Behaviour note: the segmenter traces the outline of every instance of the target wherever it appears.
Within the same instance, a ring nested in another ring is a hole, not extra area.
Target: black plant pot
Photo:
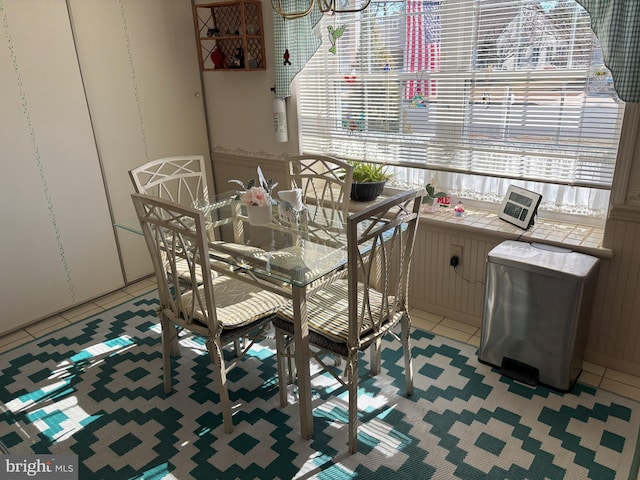
[[[377,198],[382,192],[385,186],[386,182],[387,181],[369,182],[361,182],[363,183],[356,182],[352,183],[351,193],[350,198],[356,201],[371,201]]]

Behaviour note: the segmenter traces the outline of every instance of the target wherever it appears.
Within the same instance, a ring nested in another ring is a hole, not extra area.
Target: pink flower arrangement
[[[249,180],[245,186],[243,182],[239,180],[229,180],[230,183],[236,183],[245,188],[245,190],[237,193],[237,194],[234,198],[238,199],[245,204],[251,206],[266,206],[272,204],[272,191],[277,186],[276,182],[275,185],[271,179],[267,180],[264,177],[261,168],[258,166],[258,182],[254,179]]]
[[[261,186],[254,186],[240,193],[240,199],[244,204],[254,206],[264,206],[271,205],[272,201],[271,196],[267,190]]]

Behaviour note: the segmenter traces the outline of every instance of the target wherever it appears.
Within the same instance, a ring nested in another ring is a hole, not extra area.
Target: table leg
[[[295,347],[294,345],[297,374],[301,433],[303,439],[309,439],[313,437],[313,419],[311,397],[311,385],[310,378],[308,325],[306,299],[306,291],[304,287],[292,286],[294,318],[296,319],[294,329]]]

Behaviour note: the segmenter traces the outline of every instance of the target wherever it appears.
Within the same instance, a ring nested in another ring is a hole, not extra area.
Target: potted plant
[[[436,192],[436,181],[435,177],[431,182],[426,185],[426,195],[423,197],[422,202],[425,206],[425,211],[430,212],[436,211],[438,198],[443,198],[447,197],[447,193],[443,191]]]
[[[393,174],[388,172],[385,166],[380,164],[374,164],[357,161],[349,161],[353,168],[353,180],[350,198],[356,201],[371,201],[378,197],[382,192],[387,181],[393,177]]]

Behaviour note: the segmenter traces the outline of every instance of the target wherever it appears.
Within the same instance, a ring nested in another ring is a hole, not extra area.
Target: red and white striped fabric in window
[[[406,29],[405,72],[440,72],[440,34],[441,28],[439,10],[440,1],[406,0]],[[418,79],[406,81],[404,92],[404,98],[409,101],[419,97],[426,99],[437,94],[437,80],[421,80],[421,73],[417,73]]]

